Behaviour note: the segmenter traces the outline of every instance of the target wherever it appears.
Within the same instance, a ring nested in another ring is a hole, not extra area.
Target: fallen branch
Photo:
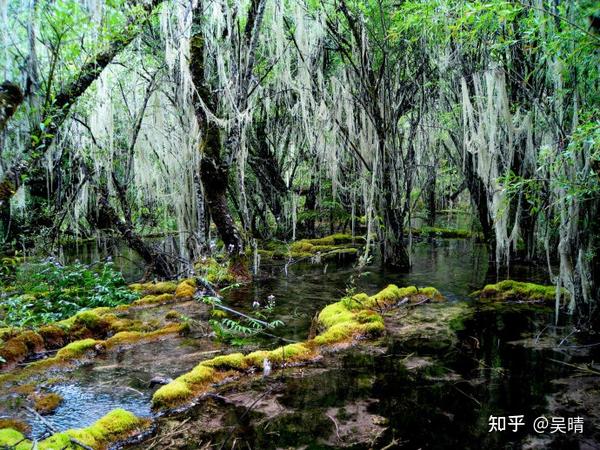
[[[49,429],[53,434],[58,432],[54,425],[42,416],[36,411],[34,409],[24,405],[23,408],[33,415]],[[75,438],[69,436],[69,440],[74,444],[86,450],[94,450],[93,448],[83,443]]]
[[[337,439],[341,441],[341,438],[339,434],[339,427],[337,422],[331,415],[327,414],[325,415],[334,423],[336,432]]]

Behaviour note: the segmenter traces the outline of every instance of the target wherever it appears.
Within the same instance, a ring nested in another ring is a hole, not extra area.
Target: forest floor
[[[517,282],[488,286],[476,295],[481,300],[449,298],[444,301],[435,289],[388,287],[372,295],[353,293],[336,303],[343,296],[325,288],[311,308],[321,311],[317,319],[309,311],[301,320],[290,314],[288,337],[302,342],[273,348],[266,338],[233,347],[218,338],[209,324],[214,307],[197,299],[203,295],[192,280],[131,286],[143,296],[130,305],[86,311],[60,323],[63,334],[41,333],[41,344],[26,330],[3,335],[3,348],[14,339],[24,342],[28,355],[5,366],[0,376],[0,444],[29,450],[37,439],[39,449],[49,449],[61,442],[65,448],[81,448],[77,442],[99,449],[116,445],[134,449],[223,448],[413,448],[428,444],[438,448],[471,447],[465,442],[477,442],[489,449],[510,445],[525,448],[594,448],[600,440],[598,373],[598,347],[569,335],[570,325],[551,326],[553,313],[545,305],[551,293],[542,286]],[[346,277],[344,256],[329,275],[322,272],[322,260],[292,270],[292,280],[281,286],[265,284],[282,299],[288,292],[296,309],[299,299],[315,294],[316,286]],[[539,415],[584,419],[583,433],[533,433],[530,422]],[[516,433],[489,432],[489,415],[525,414],[525,426]],[[262,297],[249,287],[228,290],[224,300],[230,302]],[[110,430],[101,427],[102,417],[112,419],[123,408],[135,416],[119,416],[121,426]],[[222,281],[223,273],[212,262],[203,274]],[[157,401],[157,391],[173,394],[166,403]],[[315,243],[303,242],[302,252],[314,251]],[[436,434],[423,433],[427,429],[436,429]]]

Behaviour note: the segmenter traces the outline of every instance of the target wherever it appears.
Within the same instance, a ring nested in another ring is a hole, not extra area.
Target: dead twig
[[[34,409],[24,405],[23,408],[33,415],[49,429],[53,433],[57,433],[58,431],[55,426],[42,416],[36,411]],[[69,440],[74,444],[86,450],[94,450],[92,447],[88,446],[75,438],[69,436]]]
[[[339,432],[339,427],[337,422],[331,415],[327,414],[325,415],[334,423],[335,427],[336,435],[339,441],[340,440],[341,442],[341,438]]]

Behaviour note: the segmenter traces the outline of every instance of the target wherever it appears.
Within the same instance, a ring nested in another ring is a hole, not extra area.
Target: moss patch
[[[315,338],[302,343],[294,343],[279,347],[273,350],[259,350],[245,355],[238,353],[216,357],[202,362],[191,371],[157,390],[152,399],[153,407],[157,409],[179,406],[209,390],[212,385],[232,375],[242,372],[253,372],[262,370],[265,360],[269,361],[274,368],[313,360],[319,356],[320,347],[346,343],[360,336],[377,336],[385,331],[383,318],[371,308],[375,305],[393,305],[406,296],[418,296],[422,298],[428,295],[440,299],[441,295],[435,288],[421,289],[414,287],[401,289],[391,284],[385,289],[371,297],[365,294],[360,294],[343,299],[324,308],[317,318],[322,331]]]
[[[141,430],[148,425],[149,421],[137,417],[133,414],[122,409],[115,409],[89,427],[81,429],[71,429],[61,433],[57,433],[42,441],[37,443],[37,449],[42,450],[55,450],[64,449],[73,450],[82,448],[71,441],[71,437],[92,448],[99,450],[104,450],[114,443],[123,440]],[[0,448],[4,446],[18,450],[31,450],[33,443],[24,438],[23,434],[16,430],[9,428],[0,430]]]
[[[62,347],[66,343],[67,339],[67,335],[65,331],[61,328],[55,325],[47,325],[39,328],[38,332],[43,339],[46,349],[54,349]]]
[[[2,418],[0,421],[0,429],[10,428],[19,432],[25,434],[30,432],[31,428],[28,423],[21,420],[16,419],[12,419]],[[0,444],[1,446],[1,439]]]
[[[432,227],[426,227],[428,226],[417,229],[411,229],[411,233],[416,236],[436,237],[447,238],[469,238],[473,236],[473,232],[469,230],[463,229],[455,229]]]
[[[357,258],[359,254],[359,250],[365,245],[365,239],[360,236],[353,236],[346,234],[335,234],[326,237],[314,239],[304,239],[288,244],[277,242],[267,242],[263,244],[263,248],[258,252],[263,256],[275,259],[279,259],[292,258],[297,259],[318,257],[321,261],[340,260],[353,260]]]
[[[189,299],[193,297],[196,291],[196,280],[192,278],[184,280],[178,284],[175,294],[176,299]]]
[[[214,258],[204,258],[197,262],[194,267],[199,276],[217,287],[223,287],[238,282],[234,274],[230,271],[227,263],[220,263]]]
[[[42,351],[44,347],[44,340],[39,334],[31,330],[22,330],[15,336],[7,340],[0,349],[0,356],[5,360],[7,365],[11,365],[22,361],[30,354]]]
[[[133,302],[133,305],[137,306],[165,304],[173,302],[175,300],[175,296],[170,293],[165,293],[156,295],[154,294],[144,296],[140,299]]]
[[[483,289],[472,293],[470,296],[477,297],[481,300],[500,301],[535,302],[553,304],[556,300],[556,295],[557,291],[555,286],[545,286],[532,283],[520,282],[512,280],[505,280],[498,283],[486,285]],[[566,300],[567,294],[563,289],[560,295],[562,301]]]
[[[154,394],[152,398],[152,405],[156,408],[172,407],[185,402],[193,397],[193,392],[183,380],[176,379],[158,389]]]
[[[11,449],[16,448],[19,450],[26,448],[24,445],[20,445],[17,448],[16,445],[23,442],[25,438],[22,433],[14,429],[10,428],[6,428],[4,429],[0,429],[0,448],[6,448]],[[32,447],[29,445],[29,449]]]
[[[33,396],[34,406],[35,410],[42,415],[49,414],[55,411],[62,402],[63,398],[59,395],[55,393],[42,393]]]
[[[96,345],[102,342],[94,339],[89,338],[82,340],[76,341],[69,344],[58,351],[55,358],[62,361],[81,358],[88,352],[95,351]]]
[[[145,283],[138,283],[130,284],[129,286],[133,291],[141,293],[145,295],[159,295],[167,293],[170,294],[174,294],[177,288],[177,283],[173,281],[164,281],[155,283],[151,282]]]
[[[243,370],[248,367],[245,357],[242,353],[233,353],[228,355],[218,356],[209,360],[202,362],[201,365],[204,366],[225,369],[230,369]]]

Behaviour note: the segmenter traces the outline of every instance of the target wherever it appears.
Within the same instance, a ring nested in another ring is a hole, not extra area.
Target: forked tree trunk
[[[201,154],[200,175],[206,202],[211,217],[230,257],[230,271],[239,278],[249,278],[249,272],[247,266],[247,258],[244,252],[244,242],[241,235],[236,226],[229,208],[227,197],[227,190],[229,179],[229,163],[223,160],[222,153],[222,136],[218,125],[209,119],[204,108],[208,108],[212,113],[216,113],[218,109],[218,100],[205,77],[205,42],[202,33],[202,2],[199,2],[194,12],[193,25],[197,31],[190,41],[190,69],[192,80],[198,96],[194,103],[196,117],[202,136],[199,150]]]

